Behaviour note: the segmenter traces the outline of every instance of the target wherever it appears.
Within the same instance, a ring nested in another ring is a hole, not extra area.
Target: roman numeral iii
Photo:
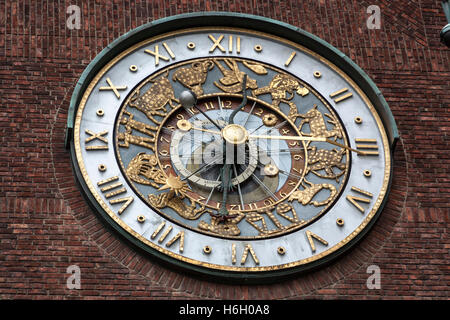
[[[363,152],[363,154],[359,154],[357,155],[368,156],[378,156],[379,154],[378,150],[377,141],[376,139],[363,139],[357,138],[356,140],[355,138],[356,149]]]

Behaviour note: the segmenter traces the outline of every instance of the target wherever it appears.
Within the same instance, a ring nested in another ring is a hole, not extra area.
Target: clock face
[[[96,73],[82,94],[75,116],[73,135],[73,158],[82,185],[93,203],[112,225],[140,247],[160,258],[197,271],[225,277],[260,277],[303,270],[327,260],[342,251],[372,223],[387,193],[391,168],[390,149],[386,132],[379,115],[362,89],[345,73],[318,53],[290,41],[268,34],[245,29],[221,27],[187,28],[149,38],[118,53]]]

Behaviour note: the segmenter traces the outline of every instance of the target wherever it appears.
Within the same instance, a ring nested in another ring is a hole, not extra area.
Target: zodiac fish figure
[[[199,218],[202,214],[206,212],[204,204],[197,209],[195,202],[188,198],[190,205],[186,204],[183,200],[186,195],[186,191],[189,189],[185,181],[181,181],[179,177],[169,175],[165,180],[165,183],[159,190],[171,189],[169,191],[157,195],[153,194],[148,194],[148,199],[151,205],[157,208],[163,208],[168,207],[172,209],[176,212],[182,217],[189,220],[195,220]]]
[[[126,170],[127,176],[132,180],[138,183],[146,185],[150,185],[156,188],[159,188],[161,184],[165,184],[166,178],[164,172],[158,168],[158,162],[156,156],[153,154],[148,154],[141,152],[134,157],[130,162]]]
[[[245,221],[254,227],[259,233],[259,235],[264,235],[275,234],[302,224],[305,222],[303,219],[299,219],[296,211],[292,205],[288,203],[280,203],[275,207],[273,206],[262,209],[255,212],[251,212],[246,214]],[[274,207],[276,213],[291,223],[287,225],[283,225],[278,219],[273,212]],[[269,230],[266,221],[265,216],[274,224],[275,228]],[[291,211],[291,215],[286,214]]]
[[[210,59],[203,61],[192,62],[191,67],[183,67],[176,70],[172,76],[172,81],[178,81],[184,86],[188,88],[194,92],[198,96],[202,95],[203,91],[202,84],[204,84],[206,80],[208,72],[214,67],[214,63]]]
[[[327,138],[334,137],[335,142],[339,138],[343,137],[341,129],[338,122],[333,116],[329,114],[324,115],[331,119],[326,122],[334,125],[334,128],[332,130],[328,130],[326,125],[325,120],[321,112],[317,109],[317,105],[314,105],[314,107],[304,114],[297,114],[297,116],[303,118],[300,123],[298,127],[301,132],[304,136],[320,137],[325,137]],[[310,127],[310,133],[305,133],[301,130],[302,126],[307,123],[308,123]]]
[[[294,191],[288,199],[291,203],[293,200],[297,200],[299,202],[303,205],[313,204],[316,207],[325,205],[332,201],[337,192],[335,186],[328,184],[314,184],[309,182],[305,179],[301,184],[304,190],[298,190]],[[329,197],[325,200],[320,202],[311,200],[323,189],[329,189],[330,193]],[[304,183],[308,184],[309,186],[308,188]]]
[[[294,91],[301,96],[305,96],[310,92],[306,87],[302,87],[298,81],[291,76],[283,74],[276,74],[273,78],[268,86],[263,87],[256,89],[252,91],[252,95],[256,97],[256,96],[270,93],[272,100],[272,105],[280,110],[279,104],[282,102],[288,104],[290,108],[289,116],[294,122],[297,114],[297,108],[295,104],[291,101],[295,95]]]
[[[221,235],[232,236],[238,236],[241,232],[237,224],[243,219],[245,215],[243,213],[237,212],[235,217],[231,219],[224,220],[219,218],[220,217],[211,216],[211,221],[209,225],[206,221],[199,221],[198,228],[202,230],[207,231]]]
[[[174,91],[167,76],[168,72],[166,76],[162,76],[156,80],[150,81],[154,84],[141,96],[139,96],[139,90],[137,90],[129,103],[129,106],[133,107],[144,113],[148,119],[159,125],[161,122],[157,120],[154,116],[159,116],[163,117],[167,114],[166,105],[169,104],[172,109],[176,107],[173,102],[179,103],[179,101],[175,98]]]
[[[223,91],[229,93],[242,93],[243,81],[245,72],[240,71],[238,66],[235,60],[231,59],[224,59],[225,64],[227,65],[229,69],[225,68],[218,60],[214,60],[214,62],[220,70],[224,76],[218,82],[214,80],[214,84]],[[246,89],[257,89],[257,81],[247,76]]]
[[[338,149],[329,150],[325,149],[321,149],[317,150],[317,147],[314,146],[310,148],[308,146],[308,165],[306,169],[305,175],[311,172],[320,177],[330,179],[334,179],[339,183],[339,177],[345,173],[346,165],[345,163],[341,163],[343,156],[346,152],[345,149],[336,150]],[[333,173],[333,167],[336,167],[343,171],[337,174]],[[317,171],[324,170],[326,175],[321,174]]]

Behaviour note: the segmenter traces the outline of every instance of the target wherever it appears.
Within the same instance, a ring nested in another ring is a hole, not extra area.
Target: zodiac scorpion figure
[[[291,201],[296,200],[304,205],[311,204],[317,207],[325,205],[329,203],[333,199],[337,192],[335,186],[328,184],[313,184],[305,179],[301,184],[304,190],[297,190],[291,194],[288,200]],[[317,194],[323,189],[329,189],[330,193],[329,197],[325,200],[320,202],[316,201],[312,201],[316,194]],[[306,186],[305,183],[309,185],[309,187]]]

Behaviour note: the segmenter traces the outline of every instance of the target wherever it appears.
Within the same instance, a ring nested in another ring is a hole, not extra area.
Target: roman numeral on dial
[[[164,241],[172,231],[173,230],[173,226],[169,226],[165,229],[166,223],[164,220],[155,230],[151,236],[151,239],[155,239],[161,232],[162,230],[162,233],[158,240],[158,243],[163,243]],[[170,247],[176,242],[180,243],[179,244],[179,251],[181,254],[184,250],[184,235],[185,235],[184,231],[180,231],[165,244],[166,247]]]
[[[240,54],[241,44],[241,38],[237,36],[238,37],[235,37],[231,35],[230,35],[226,38],[228,38],[228,53],[232,53],[235,48],[236,53]],[[224,35],[221,35],[216,39],[213,35],[209,34],[208,37],[213,43],[209,50],[209,53],[213,53],[216,49],[219,49],[222,53],[226,53],[227,51],[221,44],[222,40],[224,39]]]
[[[148,49],[144,50],[144,52],[150,55],[154,56],[154,60],[155,66],[158,66],[159,64],[160,59],[164,60],[165,61],[169,61],[170,59],[175,60],[175,55],[168,45],[166,44],[168,43],[163,42],[163,46],[166,52],[169,54],[170,58],[161,54],[159,50],[159,45],[155,45],[154,50],[155,51]]]
[[[106,196],[104,197],[108,199],[127,192],[126,188],[125,188],[121,182],[115,182],[119,180],[119,176],[113,176],[113,177],[99,181],[97,184],[99,187],[103,187],[99,190]],[[124,212],[133,201],[135,199],[131,196],[119,198],[109,200],[109,204],[114,204],[123,203],[123,204],[117,213],[120,215]]]
[[[108,130],[103,131],[98,133],[96,133],[86,128],[85,133],[90,136],[89,137],[85,139],[85,150],[87,151],[102,150],[108,150],[108,140],[105,136],[108,134]],[[91,141],[92,142],[98,140],[100,144],[96,144],[92,145]],[[87,145],[89,142],[89,146]]]
[[[347,99],[352,97],[354,95],[350,92],[347,91],[350,89],[346,88],[344,88],[342,89],[330,94],[330,97],[333,98],[333,99],[336,104],[341,102]]]
[[[249,254],[251,255],[256,265],[257,264],[258,265],[260,263],[254,250],[251,245],[252,244],[246,244],[241,258],[240,263],[241,265],[245,265],[247,258]],[[236,264],[237,260],[236,255],[237,255],[236,244],[233,243],[232,246],[232,264]]]
[[[357,138],[356,140],[355,138],[356,149],[363,152],[363,154],[357,154],[360,156],[378,156],[379,154],[378,150],[377,141],[376,139],[365,139]]]
[[[351,204],[357,208],[360,212],[365,213],[365,209],[357,202],[366,203],[370,203],[373,196],[373,194],[367,191],[358,188],[353,186],[351,190],[364,196],[364,197],[357,196],[351,195],[347,195],[346,198]]]
[[[316,249],[314,241],[315,240],[319,242],[325,246],[328,246],[328,242],[316,234],[312,233],[311,231],[307,230],[306,233],[307,238],[310,246],[313,253],[317,250]]]

